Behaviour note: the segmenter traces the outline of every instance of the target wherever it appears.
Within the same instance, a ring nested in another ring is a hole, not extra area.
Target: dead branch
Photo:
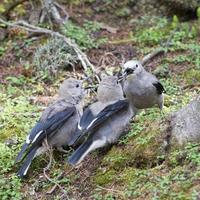
[[[65,23],[68,18],[68,15],[61,6],[55,2],[53,1],[55,0],[41,0],[42,9],[42,13],[40,18],[40,22],[43,23],[46,17],[47,17],[51,25],[52,24],[53,24],[51,20],[53,19],[56,24],[60,25]],[[66,16],[65,17],[64,19],[62,18],[60,13],[58,9],[57,10],[57,6],[62,12],[64,12]]]
[[[160,54],[164,54],[164,50],[161,48],[159,48],[157,49],[143,57],[143,58],[141,62],[143,66],[144,65],[151,60],[157,56],[162,55]]]
[[[65,17],[64,16],[64,21],[67,21],[69,18],[69,14],[67,12],[59,3],[55,2],[54,1],[54,5],[58,8],[64,13]]]
[[[65,37],[65,36],[58,32],[54,31],[48,29],[35,26],[28,23],[24,21],[20,20],[21,21],[12,22],[8,22],[0,18],[0,22],[8,26],[21,28],[29,32],[38,33],[49,35],[53,37],[57,37],[63,39],[67,44],[73,48],[77,55],[77,56],[81,63],[87,75],[88,66],[90,68],[95,75],[95,69],[92,63],[91,64],[89,60],[86,55],[86,54],[81,51],[76,43],[70,39]]]

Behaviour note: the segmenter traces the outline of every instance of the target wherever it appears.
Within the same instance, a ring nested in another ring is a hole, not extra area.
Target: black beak
[[[135,71],[133,69],[129,68],[125,69],[125,70],[122,75],[118,77],[118,84],[120,82],[130,74],[131,74]]]
[[[133,73],[135,71],[131,68],[127,68],[124,72],[124,73],[126,76]]]

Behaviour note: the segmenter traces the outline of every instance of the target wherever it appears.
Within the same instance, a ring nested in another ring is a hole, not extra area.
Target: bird
[[[96,102],[92,104],[86,109],[84,111],[79,123],[78,124],[78,128],[76,133],[71,141],[70,145],[72,145],[76,144],[78,140],[82,137],[88,132],[88,128],[93,128],[92,124],[95,122],[94,126],[101,118],[101,122],[102,120],[106,120],[106,116],[108,116],[109,115],[105,115],[100,118],[99,117],[97,122],[95,116],[107,106],[120,99],[124,99],[123,94],[123,92],[120,85],[117,80],[118,80],[116,76],[109,76],[102,74],[102,79],[97,89],[97,94],[96,98],[97,100]],[[112,89],[115,88],[114,90]]]
[[[134,60],[128,60],[123,66],[123,81],[122,86],[123,84],[123,90],[127,99],[129,99],[129,101],[132,106],[132,108],[141,109],[150,108],[155,106],[156,104],[161,110],[163,109],[164,99],[163,93],[167,92],[166,91],[163,86],[157,78],[152,74],[146,71],[142,65],[140,61]]]
[[[88,137],[86,139],[72,154],[68,159],[68,163],[72,165],[77,165],[92,151],[96,149],[116,143],[121,136],[125,134],[125,130],[129,123],[132,118],[136,113],[133,113],[132,109],[130,108],[128,100],[124,98],[122,89],[121,85],[118,81],[118,76],[108,76],[103,78],[99,85],[97,92],[97,97],[98,101],[93,104],[88,108],[84,111],[80,121],[79,128],[82,132],[83,135],[88,133]]]
[[[25,142],[16,158],[16,162],[23,160],[23,163],[19,170],[16,174],[21,178],[25,176],[31,164],[33,159],[38,156],[47,151],[49,147],[56,147],[59,151],[66,152],[62,147],[69,145],[74,134],[76,133],[77,125],[83,112],[82,107],[82,100],[84,96],[85,92],[82,83],[84,82],[73,78],[69,78],[64,81],[61,85],[58,93],[59,97],[55,102],[51,104],[43,111],[41,116],[39,120],[32,129],[27,137]],[[46,142],[48,146],[47,148]]]

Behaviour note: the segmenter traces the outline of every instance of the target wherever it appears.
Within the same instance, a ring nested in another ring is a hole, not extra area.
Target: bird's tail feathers
[[[32,161],[36,155],[36,154],[38,147],[36,147],[32,149],[28,154],[25,159],[24,162],[18,172],[17,175],[18,176],[21,178],[25,176],[26,175],[29,168],[32,162]]]
[[[107,142],[103,139],[93,140],[93,138],[90,138],[88,139],[73,153],[68,160],[68,163],[72,165],[76,165],[80,163],[90,152],[98,148],[103,147],[106,143]]]
[[[18,162],[22,160],[24,152],[26,151],[29,145],[28,143],[24,143],[22,147],[20,152],[18,154],[15,160],[15,162]]]

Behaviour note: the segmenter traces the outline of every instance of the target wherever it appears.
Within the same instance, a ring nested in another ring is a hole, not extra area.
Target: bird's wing
[[[73,115],[76,110],[76,108],[74,107],[66,107],[65,109],[61,111],[56,113],[49,118],[48,118],[45,120],[37,122],[35,126],[33,128],[30,133],[27,137],[26,141],[18,155],[16,159],[16,163],[17,162],[21,160],[24,153],[30,145],[33,147],[38,146],[36,145],[41,145],[44,138],[49,136],[50,134],[55,133],[55,131],[59,128]]]
[[[119,100],[114,103],[110,104],[103,109],[103,110],[98,113],[87,127],[85,131],[88,132],[102,123],[107,119],[113,115],[114,114],[118,112],[123,109],[127,108],[129,105],[128,100],[124,99],[125,100]]]
[[[101,111],[96,115],[91,114],[90,111],[86,111],[88,115],[86,115],[85,113],[86,117],[91,116],[89,117],[90,121],[86,121],[88,122],[86,127],[81,127],[80,124],[76,133],[77,138],[73,138],[73,141],[71,145],[74,143],[81,137],[88,133],[93,131],[93,129],[94,129],[101,124],[110,117],[114,114],[118,112],[123,109],[127,108],[129,105],[128,101],[126,99],[122,100],[119,100],[114,103],[110,104],[107,106]],[[84,116],[84,113],[81,119],[84,120],[85,119],[82,119]]]
[[[155,88],[156,88],[157,92],[157,93],[161,95],[162,93],[166,93],[166,91],[163,86],[159,81],[155,81],[157,82],[152,83]]]
[[[70,146],[75,144],[78,140],[83,134],[82,135],[82,131],[86,129],[91,122],[95,118],[95,114],[96,113],[92,112],[92,106],[89,106],[89,107],[85,109],[81,117],[80,122],[79,122],[76,130],[74,134],[73,133],[73,137],[71,137],[69,142],[68,143]],[[95,106],[99,106],[98,103],[94,103],[93,105]]]

